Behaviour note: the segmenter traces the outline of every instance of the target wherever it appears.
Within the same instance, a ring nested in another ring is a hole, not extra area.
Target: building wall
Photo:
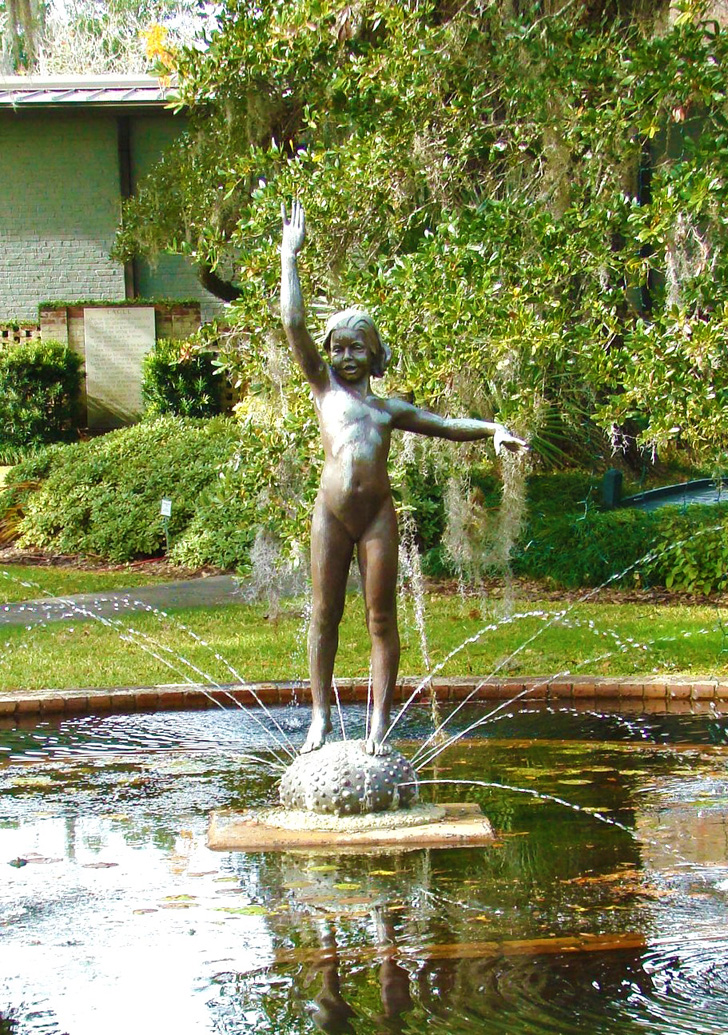
[[[39,303],[45,300],[96,298],[120,299],[124,297],[124,268],[109,257],[120,212],[117,133],[115,117],[101,114],[29,113],[1,113],[0,118],[0,319],[36,320]]]
[[[107,300],[118,301],[125,299],[124,267],[110,258],[121,211],[121,191],[117,114],[87,109],[64,113],[51,109],[37,112],[0,110],[0,320],[37,320],[39,304],[45,301]],[[156,264],[138,263],[137,291],[144,298],[196,299],[200,302],[203,322],[221,314],[224,306],[201,286],[190,263],[181,256],[161,256]],[[132,186],[136,186],[184,125],[183,120],[165,112],[155,113],[129,113]]]
[[[196,275],[193,265],[184,256],[170,255],[160,255],[154,264],[140,259],[137,263],[137,293],[144,298],[195,299],[200,302],[202,321],[206,322],[222,314],[224,304],[204,289]],[[132,188],[136,189],[158,160],[161,154],[174,140],[184,125],[184,120],[179,116],[134,114],[130,121],[130,141]]]

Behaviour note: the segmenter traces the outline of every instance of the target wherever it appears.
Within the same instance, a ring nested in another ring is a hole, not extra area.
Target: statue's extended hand
[[[281,208],[283,231],[282,247],[283,251],[295,255],[299,253],[305,241],[305,218],[303,208],[300,202],[293,200],[290,222],[287,217],[285,204],[282,203]]]
[[[529,446],[525,441],[513,435],[502,425],[498,425],[497,429],[494,435],[494,447],[496,455],[499,455],[503,448],[511,452],[518,452],[521,450],[528,450]]]

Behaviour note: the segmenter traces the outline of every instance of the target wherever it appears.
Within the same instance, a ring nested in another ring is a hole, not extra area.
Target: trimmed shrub
[[[280,545],[282,561],[296,564],[302,556],[300,545],[307,537],[318,477],[318,465],[311,460],[308,447],[314,424],[304,435],[295,417],[264,410],[239,422],[223,416],[207,420],[165,417],[111,433],[87,443],[44,449],[12,469],[10,486],[0,493],[0,515],[7,512],[22,545],[104,557],[118,562],[161,553],[164,542],[164,528],[160,514],[160,499],[171,497],[173,506],[169,527],[172,560],[185,565],[249,569],[251,548],[259,531]]]
[[[20,543],[72,554],[94,555],[121,562],[142,556],[154,556],[162,552],[165,539],[160,509],[161,498],[168,497],[174,503],[168,529],[172,543],[185,530],[195,512],[205,488],[218,477],[219,468],[235,450],[240,440],[236,422],[222,416],[209,421],[169,417],[123,429],[86,443],[80,443],[55,452],[43,451],[38,462],[47,462],[40,487],[22,500],[24,516],[20,526]],[[38,478],[38,466],[28,462],[15,468],[11,476],[15,483]]]
[[[569,474],[533,478],[529,484],[529,514],[527,526],[513,558],[513,569],[516,574],[570,588],[597,586],[605,584],[635,586],[663,586],[670,589],[708,594],[728,590],[728,505],[665,506],[650,512],[628,507],[603,512],[592,504],[598,488],[582,475]]]
[[[223,382],[222,374],[216,371],[213,354],[209,351],[195,346],[194,341],[175,341],[161,338],[143,360],[141,392],[146,406],[146,415],[152,417],[171,415],[201,418],[220,414]]]
[[[545,521],[532,517],[513,559],[514,574],[546,581],[565,587],[598,586],[610,581],[614,584],[626,583],[633,585],[644,577],[644,569],[637,579],[638,562],[652,552],[659,519],[658,514],[629,509],[602,512],[595,510],[584,509],[580,512],[549,516]]]
[[[35,341],[7,345],[0,353],[0,462],[13,463],[27,451],[51,442],[67,440],[74,437],[77,420],[81,383],[81,358],[66,346],[56,341]]]
[[[212,483],[203,494],[190,523],[174,544],[171,551],[171,559],[175,562],[190,568],[209,566],[230,570],[234,569],[247,571],[251,547],[255,538],[255,525],[251,523],[251,509],[243,494],[240,481],[234,488],[226,477],[225,484]]]
[[[6,479],[6,484],[0,488],[0,544],[4,545],[16,540],[20,535],[27,502],[39,487],[41,480],[47,476],[54,463],[54,458],[61,456],[68,447],[58,444],[39,448],[37,452],[33,452],[13,468]]]
[[[193,519],[172,550],[173,560],[192,567],[207,564],[250,572],[250,550],[259,532],[278,547],[281,563],[296,566],[301,556],[301,545],[308,541],[313,504],[317,489],[320,460],[319,449],[312,451],[311,444],[317,435],[315,419],[310,411],[303,417],[299,409],[285,413],[259,399],[250,398],[238,408],[239,441],[236,449],[201,496]]]
[[[219,417],[209,420],[167,417],[111,433],[92,442],[44,447],[11,470],[8,487],[0,491],[0,535],[20,535],[20,544],[123,561],[163,552],[164,528],[160,513],[160,499],[169,496],[174,504],[169,525],[172,560],[193,567],[206,565],[250,571],[251,549],[259,533],[277,546],[283,563],[296,566],[305,555],[321,457],[314,417],[302,406],[286,413],[251,397],[239,408],[238,419]],[[703,593],[728,590],[728,506],[667,507],[651,512],[627,508],[601,512],[594,503],[599,486],[590,476],[572,473],[530,478],[528,523],[513,556],[514,573],[571,588],[604,584],[652,585]],[[439,545],[443,526],[442,490],[433,467],[414,463],[402,467],[396,493],[415,519],[420,546],[431,574],[450,572]],[[488,472],[475,470],[470,475],[485,508],[498,508],[499,484]]]

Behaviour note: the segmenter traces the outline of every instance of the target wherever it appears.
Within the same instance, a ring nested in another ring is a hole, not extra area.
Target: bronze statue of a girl
[[[384,742],[390,721],[391,704],[398,671],[400,644],[396,612],[398,532],[387,467],[392,429],[397,429],[458,441],[470,441],[493,435],[495,451],[528,449],[525,442],[509,433],[503,425],[473,419],[444,418],[396,398],[383,398],[372,393],[369,378],[382,376],[391,356],[369,314],[359,309],[347,309],[328,320],[325,341],[328,362],[321,357],[307,329],[296,260],[305,240],[305,220],[302,206],[294,200],[290,220],[282,206],[283,231],[282,250],[281,310],[284,329],[295,357],[310,384],[321,433],[325,459],[313,515],[311,541],[311,565],[313,604],[309,638],[309,668],[313,704],[311,724],[301,754],[320,748],[331,728],[330,703],[332,678],[349,568],[355,547],[360,568],[371,649],[373,712],[365,748],[371,755],[387,752]]]

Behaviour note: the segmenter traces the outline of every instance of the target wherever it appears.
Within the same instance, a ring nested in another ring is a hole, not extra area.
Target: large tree
[[[0,72],[8,73],[34,67],[43,32],[48,5],[47,0],[0,0]]]
[[[698,4],[671,11],[664,5],[483,3],[479,0],[337,0],[281,0],[263,5],[230,0],[205,48],[175,54],[180,103],[190,114],[190,129],[126,208],[119,255],[176,250],[194,258],[206,285],[234,304],[235,317],[252,344],[241,364],[255,364],[275,319],[280,201],[297,194],[305,200],[312,233],[307,253],[307,296],[362,302],[373,310],[398,355],[393,378],[431,403],[447,393],[448,405],[514,416],[551,458],[588,447],[594,421],[619,445],[633,440],[662,447],[676,440],[709,457],[728,447],[726,334],[725,171],[728,154],[726,32]]]

